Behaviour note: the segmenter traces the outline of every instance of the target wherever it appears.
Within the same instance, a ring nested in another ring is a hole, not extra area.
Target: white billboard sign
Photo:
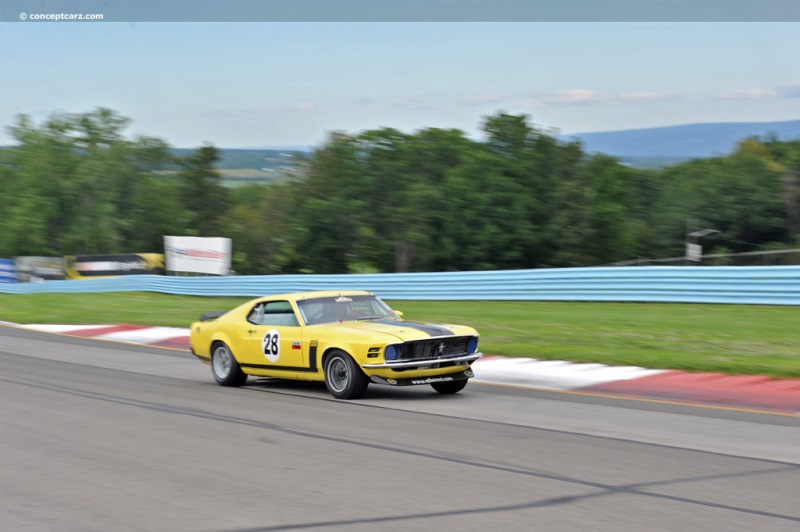
[[[230,272],[231,258],[231,239],[214,237],[194,237],[164,236],[166,271],[201,273],[219,275],[226,275]]]

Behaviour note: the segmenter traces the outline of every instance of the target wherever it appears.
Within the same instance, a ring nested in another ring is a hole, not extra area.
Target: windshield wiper
[[[362,316],[364,317],[359,317],[358,316],[357,321],[367,320],[382,319],[393,319],[389,316]]]

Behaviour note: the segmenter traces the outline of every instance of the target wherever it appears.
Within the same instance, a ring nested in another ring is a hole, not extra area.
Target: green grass
[[[72,324],[134,324],[176,327],[187,327],[192,321],[196,321],[202,313],[215,310],[228,310],[246,301],[251,298],[239,298],[176,296],[147,292],[121,292],[119,293],[67,294],[54,293],[19,295],[0,294],[0,320],[18,323]]]
[[[470,301],[466,302],[388,301],[393,307],[404,312],[406,319],[442,323],[460,323],[474,326],[481,334],[481,349],[485,354],[528,357],[740,374],[761,374],[779,377],[800,377],[800,307],[636,303],[504,302]],[[203,312],[228,309],[250,298],[213,298],[173,296],[151,293],[107,293],[103,294],[56,294],[0,295],[0,320],[22,323],[95,324],[135,324],[186,327]]]

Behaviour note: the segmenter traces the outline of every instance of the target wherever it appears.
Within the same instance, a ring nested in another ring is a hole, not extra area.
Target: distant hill
[[[562,135],[565,139],[580,139],[584,144],[586,151],[599,152],[644,163],[651,158],[673,161],[729,154],[734,150],[738,142],[748,137],[773,135],[782,140],[800,139],[800,120],[778,122],[740,123],[704,123],[641,129]]]
[[[286,150],[274,148],[264,149],[241,149],[219,148],[220,160],[216,166],[222,170],[254,169],[264,171],[278,170],[288,166],[295,155],[301,155],[307,153],[299,150]],[[177,148],[170,150],[174,155],[185,156],[195,151],[195,149],[181,148]]]
[[[658,169],[688,161],[693,159],[693,157],[661,156],[645,156],[641,157],[625,156],[616,156],[619,162],[624,165],[639,169]]]
[[[249,183],[260,183],[264,184],[284,181],[292,172],[292,162],[295,156],[308,155],[309,150],[298,147],[294,149],[279,147],[273,148],[235,148],[218,148],[220,159],[216,165],[223,179],[223,184],[230,187],[240,186]],[[181,148],[171,149],[172,155],[185,156],[195,151],[195,149]],[[172,170],[178,170],[177,165]]]

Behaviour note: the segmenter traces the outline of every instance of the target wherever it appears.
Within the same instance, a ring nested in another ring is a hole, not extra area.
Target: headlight
[[[384,356],[385,360],[395,360],[399,358],[400,352],[398,346],[394,345],[387,345],[384,350]]]
[[[477,351],[478,347],[478,337],[473,337],[468,341],[467,350],[468,353],[472,353]]]

